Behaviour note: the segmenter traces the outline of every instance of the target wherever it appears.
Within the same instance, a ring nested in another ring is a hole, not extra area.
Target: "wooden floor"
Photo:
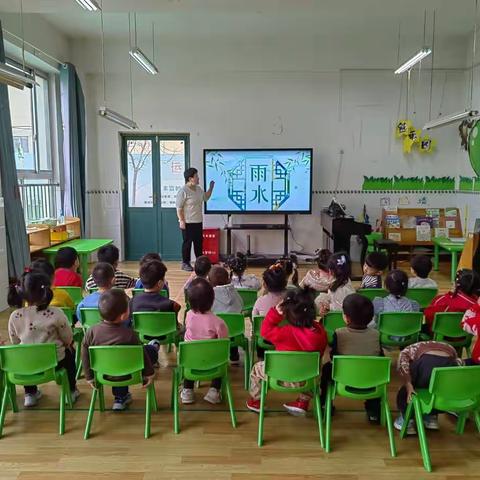
[[[257,415],[247,411],[245,405],[247,394],[242,387],[242,367],[231,367],[238,422],[237,430],[231,427],[229,415],[224,405],[213,407],[202,400],[206,387],[196,392],[197,404],[181,408],[181,431],[179,435],[173,434],[173,421],[169,405],[171,371],[176,357],[162,352],[157,376],[156,387],[160,410],[152,419],[152,436],[148,441],[143,438],[143,411],[145,395],[141,388],[132,388],[134,400],[129,412],[95,414],[91,440],[82,440],[90,391],[83,378],[78,384],[82,394],[73,411],[66,411],[67,430],[63,437],[58,436],[58,398],[55,384],[42,387],[44,394],[39,407],[13,415],[9,410],[3,437],[0,441],[0,479],[45,480],[76,479],[89,480],[98,478],[103,480],[206,479],[256,480],[263,479],[325,479],[345,480],[398,479],[407,480],[420,479],[471,480],[480,478],[480,453],[478,437],[469,423],[463,436],[454,435],[454,422],[444,414],[440,419],[441,431],[428,433],[434,470],[430,475],[423,470],[417,437],[400,440],[396,434],[398,458],[390,458],[386,431],[379,426],[368,425],[361,403],[337,399],[333,426],[333,449],[328,455],[320,447],[313,417],[293,418],[283,411],[281,402],[292,397],[273,393],[268,398],[268,412],[265,423],[265,445],[261,449],[256,446]],[[187,274],[179,270],[178,264],[170,263],[168,277],[173,298],[183,301],[182,286]],[[448,264],[443,264],[441,272],[433,275],[443,291],[449,288]],[[390,407],[395,410],[395,395],[400,382],[393,368],[390,390]],[[7,312],[0,314],[0,334],[5,339],[8,316]],[[124,271],[135,275],[137,266],[131,262],[121,266]],[[19,404],[24,399],[19,389]],[[107,405],[112,402],[108,394]]]

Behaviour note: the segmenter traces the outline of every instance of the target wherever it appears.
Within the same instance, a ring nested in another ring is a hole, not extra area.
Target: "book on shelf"
[[[400,218],[398,215],[394,215],[392,214],[390,215],[386,215],[385,218],[386,226],[389,228],[400,228]]]

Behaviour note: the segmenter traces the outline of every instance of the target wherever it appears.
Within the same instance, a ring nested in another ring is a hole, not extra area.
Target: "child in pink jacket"
[[[187,341],[203,340],[221,338],[228,338],[228,330],[224,321],[211,312],[215,296],[213,288],[208,281],[202,278],[195,278],[190,284],[187,290],[187,297],[191,308],[186,315],[184,340]],[[211,386],[204,398],[205,401],[213,404],[217,404],[221,402],[221,378],[217,378],[212,381]],[[194,403],[194,382],[190,380],[185,380],[183,389],[180,396],[183,404],[189,404]]]

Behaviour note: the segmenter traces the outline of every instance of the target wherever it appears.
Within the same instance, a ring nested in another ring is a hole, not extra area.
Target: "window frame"
[[[56,127],[53,123],[51,105],[52,105],[51,86],[52,78],[50,74],[39,69],[29,67],[25,65],[25,70],[34,76],[34,78],[39,77],[43,79],[46,83],[46,89],[45,93],[47,102],[45,114],[46,116],[46,139],[47,161],[50,166],[50,169],[41,169],[40,164],[40,153],[38,129],[39,131],[37,91],[34,89],[30,89],[30,107],[32,122],[33,145],[34,165],[35,169],[17,169],[17,175],[19,183],[24,184],[23,179],[34,180],[32,179],[45,180],[49,180],[49,183],[55,183],[56,168],[54,157],[52,137],[52,129]],[[18,68],[24,68],[19,62],[11,58],[7,58],[5,63]]]

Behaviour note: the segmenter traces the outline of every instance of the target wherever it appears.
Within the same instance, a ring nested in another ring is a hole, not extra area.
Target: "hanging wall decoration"
[[[426,135],[419,139],[418,148],[420,153],[432,153],[432,151],[436,145],[436,140],[432,139],[430,136]]]
[[[403,152],[406,153],[411,153],[412,149],[413,146],[419,143],[421,132],[421,130],[417,130],[413,126],[409,128],[408,132],[403,141]]]
[[[399,138],[406,136],[408,134],[409,130],[412,126],[412,124],[411,120],[399,120],[396,125],[395,132],[396,137]]]

